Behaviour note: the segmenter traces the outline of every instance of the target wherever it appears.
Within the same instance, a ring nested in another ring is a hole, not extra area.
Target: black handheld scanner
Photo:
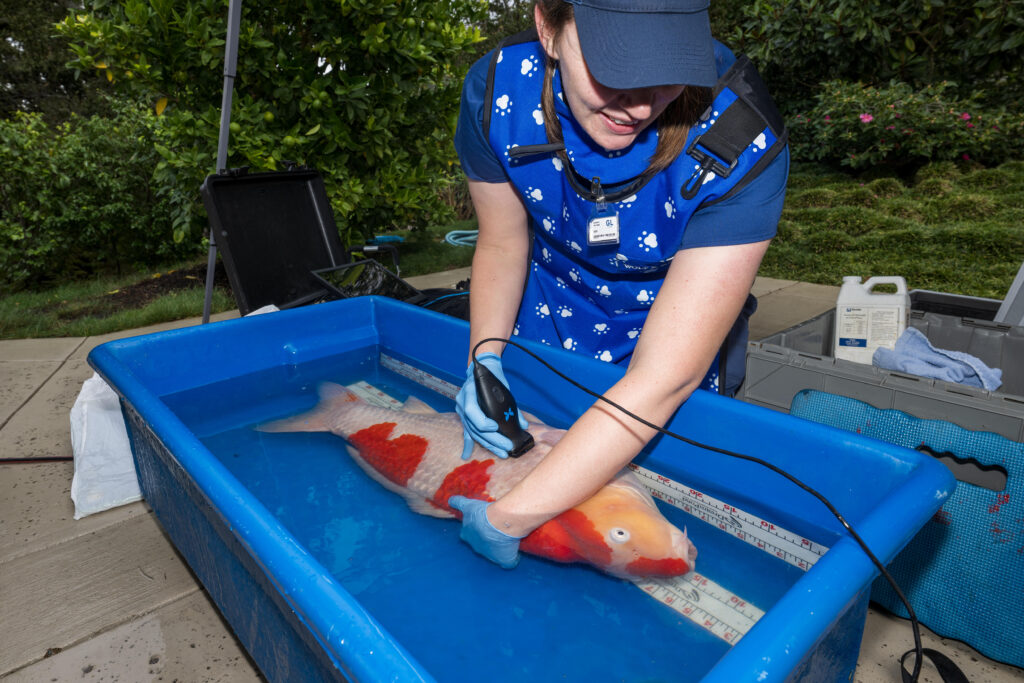
[[[474,359],[473,370],[478,403],[483,413],[498,424],[498,433],[510,439],[513,444],[508,456],[515,458],[519,457],[530,450],[534,445],[534,438],[520,426],[517,415],[517,405],[510,391],[485,365]]]

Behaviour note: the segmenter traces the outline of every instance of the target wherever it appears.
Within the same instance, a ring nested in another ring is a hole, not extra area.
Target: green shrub
[[[0,283],[6,288],[46,284],[103,270],[119,270],[124,266],[177,258],[191,251],[184,245],[176,245],[172,239],[168,205],[156,194],[151,175],[160,158],[154,150],[155,116],[144,109],[125,103],[113,103],[114,116],[75,117],[51,128],[39,114],[16,114],[12,119],[0,120],[0,177],[4,178],[0,192]]]
[[[465,61],[458,60],[481,39],[473,23],[487,6],[474,0],[425,2],[301,0],[256,0],[243,2],[227,167],[249,166],[253,171],[284,169],[291,160],[321,171],[342,237],[351,241],[381,230],[447,221],[451,212],[438,195],[436,183],[455,173],[455,154],[451,142]],[[57,29],[70,41],[76,69],[105,71],[113,87],[137,94],[163,110],[157,176],[163,195],[172,206],[176,239],[195,239],[204,225],[198,190],[203,178],[216,170],[227,12],[223,0],[176,3],[171,0],[86,0],[83,10],[74,12]]]
[[[855,169],[910,168],[931,161],[970,161],[993,165],[1024,155],[1024,116],[1020,112],[994,109],[980,110],[976,101],[953,98],[947,83],[915,89],[905,83],[893,82],[886,87],[874,87],[842,81],[823,83],[814,105],[804,114],[796,114],[789,120],[793,153],[796,159],[838,163]]]
[[[821,82],[839,80],[882,86],[893,79],[919,87],[945,80],[956,84],[960,95],[978,94],[989,104],[1024,100],[1024,80],[1020,66],[1024,59],[1024,0],[977,0],[973,2],[945,2],[938,0],[759,0],[741,5],[742,19],[735,20],[735,30],[724,36],[734,49],[747,53],[758,66],[786,113],[804,109]],[[736,17],[735,10],[726,16]]]

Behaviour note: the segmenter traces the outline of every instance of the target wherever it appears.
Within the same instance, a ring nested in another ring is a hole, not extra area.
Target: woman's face
[[[538,9],[535,14],[541,42],[549,56],[559,62],[564,98],[574,117],[595,142],[609,152],[627,148],[645,128],[650,125],[683,90],[683,85],[658,86],[624,90],[614,89],[603,86],[592,77],[583,57],[574,21],[570,21],[556,38],[548,32]]]

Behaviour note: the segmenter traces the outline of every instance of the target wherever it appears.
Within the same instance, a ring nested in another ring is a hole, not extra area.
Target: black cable
[[[60,457],[21,458],[0,458],[0,465],[9,464],[30,464],[39,463],[58,462],[73,461],[73,456],[62,456]]]
[[[604,402],[644,425],[658,432],[693,446],[755,463],[764,467],[784,477],[819,500],[833,515],[850,534],[893,589],[907,610],[912,628],[916,656],[912,673],[908,675],[904,666],[904,661],[909,651],[899,660],[904,683],[913,683],[918,680],[924,655],[918,619],[910,603],[894,579],[866,543],[825,496],[779,467],[761,459],[703,443],[678,434],[652,423],[569,377],[517,342],[507,339],[490,337],[482,340],[475,345],[471,355],[475,361],[477,349],[484,343],[494,341],[509,344],[526,353],[558,376],[584,392]]]

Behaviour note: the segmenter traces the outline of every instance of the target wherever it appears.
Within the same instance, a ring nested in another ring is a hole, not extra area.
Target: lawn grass
[[[118,278],[104,278],[68,283],[43,292],[21,292],[0,298],[0,339],[93,336],[201,315],[204,301],[204,290],[201,282],[193,288],[169,293],[142,307],[104,310],[96,304],[110,293],[152,277],[152,272],[131,274]],[[236,304],[228,292],[215,288],[211,305],[213,313],[234,309]]]
[[[910,288],[1003,299],[1024,259],[1024,162],[1017,160],[992,169],[960,167],[952,163],[936,163],[922,168],[910,181],[888,176],[854,176],[816,165],[793,164],[779,231],[758,271],[760,276],[839,286],[844,275],[903,275]],[[197,281],[195,287],[168,294],[142,308],[85,314],[107,293],[153,277],[153,270],[126,276],[70,283],[48,291],[0,296],[0,339],[60,336],[89,336],[201,315],[203,303],[203,282]],[[451,230],[474,230],[475,220],[394,233],[405,240],[399,247],[401,275],[405,277],[470,266],[473,248],[447,245],[443,237]],[[235,309],[233,298],[222,290],[215,290],[213,312]],[[199,256],[195,262],[172,267],[201,264],[205,261]],[[390,267],[390,259],[383,255],[381,262]]]
[[[1024,258],[1024,162],[1011,162],[994,169],[963,169],[952,163],[936,163],[922,168],[910,182],[894,177],[856,178],[817,166],[794,164],[777,236],[768,251],[758,274],[763,276],[839,286],[844,275],[903,275],[910,288],[1003,299]]]

